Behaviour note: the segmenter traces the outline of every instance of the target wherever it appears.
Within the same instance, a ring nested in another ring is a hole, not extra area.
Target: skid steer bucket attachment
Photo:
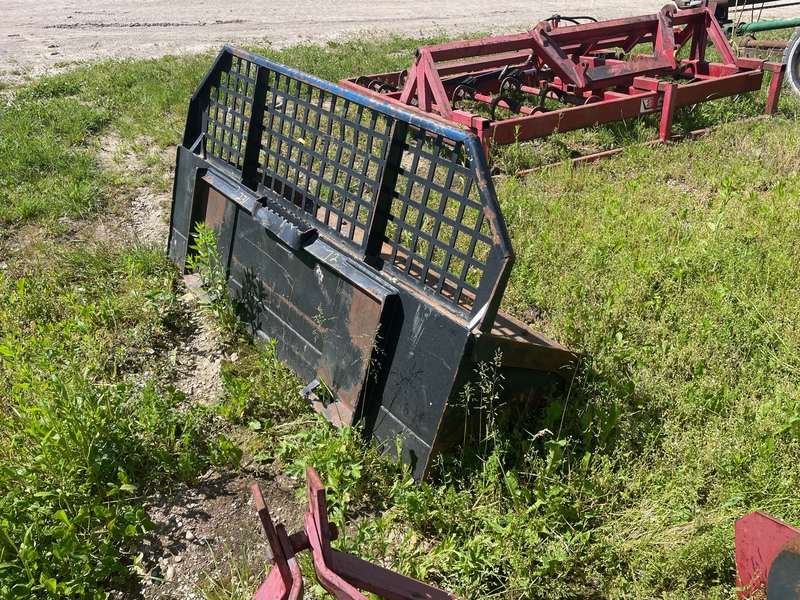
[[[308,385],[304,393],[314,408],[339,425],[361,424],[377,440],[391,445],[401,435],[403,456],[419,479],[425,476],[435,457],[463,439],[468,411],[462,399],[464,388],[477,379],[478,366],[501,355],[502,399],[514,405],[531,400],[562,384],[573,373],[575,355],[498,310],[513,262],[512,249],[479,140],[473,135],[399,106],[336,85],[232,47],[224,48],[191,100],[183,143],[178,150],[168,253],[183,270],[197,223],[213,226],[240,317],[258,341],[277,340],[277,352]]]

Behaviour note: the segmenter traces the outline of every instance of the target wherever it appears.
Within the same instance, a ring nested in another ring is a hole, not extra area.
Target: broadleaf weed
[[[225,266],[217,245],[217,236],[214,229],[203,223],[198,223],[194,231],[193,242],[190,246],[191,251],[186,258],[186,267],[199,276],[205,295],[200,297],[200,304],[208,314],[214,318],[224,332],[230,336],[236,336],[241,330],[241,325],[236,312],[236,304],[229,294],[227,282],[228,278]]]

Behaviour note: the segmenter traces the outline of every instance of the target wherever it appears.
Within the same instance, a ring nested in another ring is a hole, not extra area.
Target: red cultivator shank
[[[337,537],[337,529],[328,522],[324,487],[314,469],[309,467],[306,472],[309,509],[305,517],[305,529],[290,536],[281,524],[273,525],[258,484],[253,486],[255,505],[268,539],[268,555],[273,568],[254,596],[254,600],[297,600],[303,597],[303,580],[295,554],[304,550],[311,550],[316,577],[322,586],[338,600],[368,600],[359,590],[368,591],[388,600],[459,600],[455,595],[331,548],[331,541]],[[757,510],[738,520],[735,527],[736,545],[737,584],[741,598],[762,597],[765,586],[767,600],[800,600],[800,530]]]
[[[296,600],[303,597],[303,579],[294,554],[303,550],[311,549],[316,576],[322,587],[339,600],[368,600],[358,589],[366,590],[389,600],[458,600],[458,598],[442,590],[331,548],[331,541],[337,537],[336,528],[328,522],[326,498],[324,488],[315,470],[309,467],[306,472],[309,510],[305,517],[305,530],[288,536],[282,524],[273,525],[258,484],[252,486],[257,511],[268,538],[268,554],[273,567],[255,595],[253,600]]]
[[[737,579],[740,598],[763,597],[762,588],[766,587],[766,600],[800,600],[800,531],[788,524],[760,511],[755,511],[738,520],[735,526]]]
[[[505,144],[661,112],[660,140],[670,138],[675,108],[761,89],[764,70],[774,73],[765,112],[770,115],[777,107],[785,66],[777,63],[736,57],[712,11],[705,7],[680,11],[668,4],[659,14],[555,28],[546,21],[524,33],[420,47],[411,70],[340,81],[341,85],[368,92],[395,103],[412,106],[465,127],[479,136],[487,152],[491,144]],[[457,107],[465,99],[485,108],[481,115]],[[718,53],[720,62],[707,62],[705,53],[710,42]],[[519,115],[505,119],[494,119],[498,106]],[[651,54],[632,53],[640,44],[651,45]],[[561,108],[546,108],[547,99],[559,101]],[[678,58],[683,49],[688,47],[688,58]]]

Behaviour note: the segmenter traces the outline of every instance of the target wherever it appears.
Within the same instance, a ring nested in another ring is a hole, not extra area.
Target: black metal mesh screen
[[[389,265],[433,291],[469,310],[474,302],[493,242],[477,187],[462,144],[420,129],[408,134],[401,162],[388,168],[397,169],[397,178],[386,229],[383,257]]]
[[[222,71],[216,84],[211,86],[208,107],[204,114],[203,130],[205,134],[204,147],[206,153],[215,156],[241,170],[243,165],[245,147],[250,126],[255,85],[255,78],[258,66],[249,60],[233,56],[229,69]]]
[[[457,130],[402,113],[388,106],[241,51],[224,51],[195,99],[198,115],[195,128],[187,127],[186,143],[202,134],[204,151],[215,162],[222,162],[245,182],[286,202],[286,207],[336,239],[358,249],[357,259],[382,259],[383,267],[413,286],[426,291],[474,316],[494,297],[510,252],[478,141]],[[478,170],[471,160],[480,160]]]
[[[260,180],[265,187],[290,200],[321,223],[359,246],[366,244],[366,232],[377,195],[393,121],[366,107],[293,78],[272,71],[269,76],[260,159]]]

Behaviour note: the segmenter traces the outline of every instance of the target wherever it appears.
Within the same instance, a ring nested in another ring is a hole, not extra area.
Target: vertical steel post
[[[770,115],[777,112],[781,91],[787,65],[784,63],[776,63],[768,62],[764,64],[764,69],[773,72],[772,79],[770,84],[768,98],[765,110],[765,114]]]
[[[663,102],[661,120],[659,134],[659,139],[663,142],[668,141],[671,137],[675,111],[676,107],[676,97],[678,88],[678,84],[673,82],[659,82],[659,91],[663,92]]]

